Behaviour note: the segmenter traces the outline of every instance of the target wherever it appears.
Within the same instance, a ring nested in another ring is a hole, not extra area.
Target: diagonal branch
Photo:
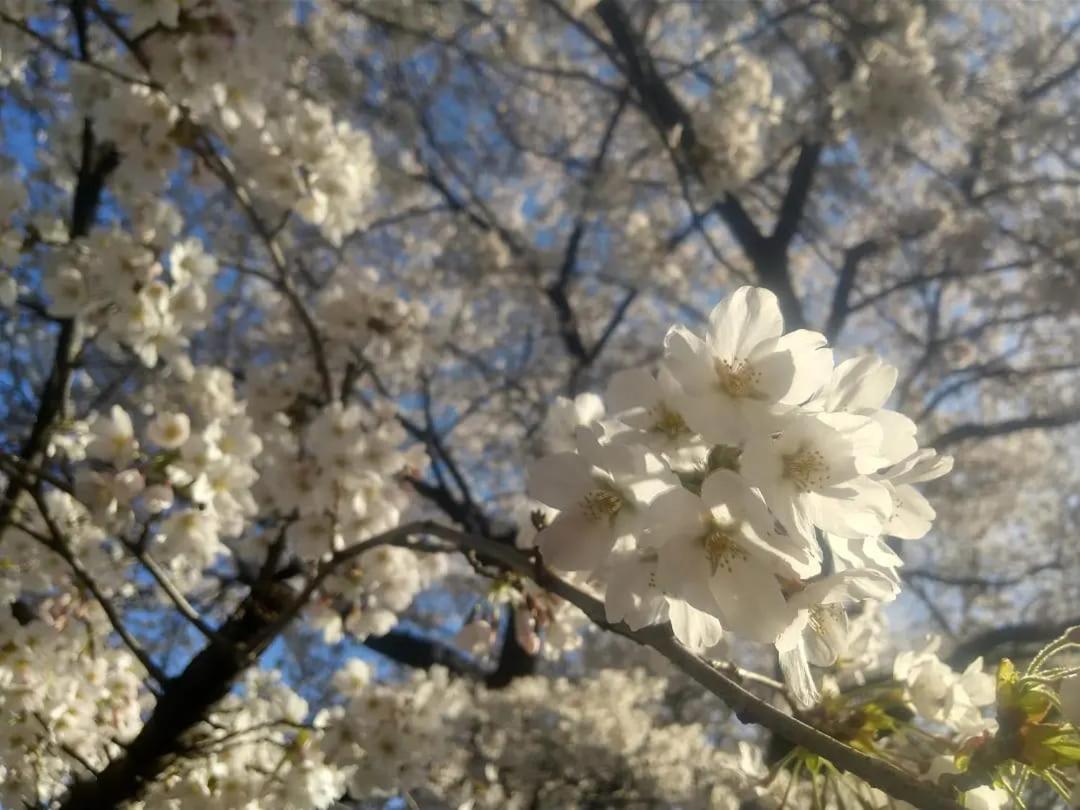
[[[787,190],[781,203],[775,227],[770,239],[774,240],[786,249],[790,244],[796,233],[812,187],[815,174],[820,161],[823,145],[820,141],[810,141],[802,143],[799,154],[790,176]]]
[[[784,712],[752,694],[720,669],[683,647],[675,638],[668,624],[651,626],[635,632],[622,623],[612,624],[607,620],[603,603],[557,577],[537,560],[516,549],[430,522],[418,523],[418,530],[448,540],[461,549],[468,549],[491,559],[522,576],[526,577],[578,607],[598,626],[626,637],[661,654],[694,680],[724,701],[742,722],[759,724],[794,744],[818,754],[894,797],[911,803],[923,810],[960,810],[960,805],[946,795],[945,791],[889,763],[856,750]]]
[[[833,298],[824,333],[830,342],[839,334],[852,310],[850,303],[850,297],[855,285],[855,279],[860,263],[878,250],[879,246],[875,240],[868,239],[854,245],[846,250],[838,279],[834,289]]]

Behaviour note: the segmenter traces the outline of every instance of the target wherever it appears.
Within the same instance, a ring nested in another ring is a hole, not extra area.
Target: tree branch
[[[1012,419],[986,423],[966,423],[954,426],[936,437],[930,444],[939,449],[971,439],[984,439],[1029,430],[1059,428],[1080,422],[1080,406],[1053,414]]]
[[[830,342],[840,333],[852,309],[850,305],[850,297],[854,287],[855,279],[860,263],[878,250],[878,243],[872,239],[867,239],[849,248],[845,252],[841,269],[833,294],[833,298],[824,333]]]
[[[823,146],[822,142],[812,141],[802,143],[799,154],[790,176],[787,190],[782,201],[774,230],[770,238],[787,249],[795,235],[812,187],[814,177],[819,164]]]
[[[1026,622],[988,629],[958,644],[951,652],[946,660],[953,669],[962,670],[974,659],[1006,645],[1025,646],[1032,646],[1044,643],[1059,636],[1072,627],[1080,624],[1080,616],[1063,621]]]
[[[340,552],[321,564],[298,596],[283,582],[270,591],[254,590],[218,633],[235,645],[233,654],[212,643],[198,653],[179,677],[169,681],[149,719],[122,755],[96,776],[75,783],[59,810],[106,810],[138,797],[144,785],[161,773],[170,755],[177,753],[182,735],[205,717],[211,706],[226,694],[232,682],[290,622],[337,567],[379,545],[399,545],[425,551],[466,550],[533,581],[578,607],[597,625],[657,651],[708,690],[722,699],[742,722],[759,724],[792,743],[812,751],[896,798],[910,802],[923,810],[960,810],[960,805],[945,795],[941,789],[889,763],[860,752],[758,698],[725,673],[680,645],[667,623],[633,631],[623,624],[608,623],[602,602],[555,576],[537,560],[506,544],[423,520],[402,526]],[[452,546],[437,549],[413,542],[419,534],[447,540]]]
[[[779,736],[826,758],[839,768],[848,771],[894,797],[911,803],[923,810],[960,810],[961,806],[938,787],[882,760],[857,751],[757,697],[719,669],[686,649],[674,637],[669,624],[664,624],[633,631],[621,623],[608,623],[603,603],[560,579],[538,562],[516,549],[430,522],[418,524],[418,530],[450,541],[462,549],[470,549],[526,577],[578,607],[597,625],[657,651],[705,688],[722,699],[742,722],[760,724]]]
[[[473,660],[455,648],[436,640],[401,631],[394,630],[380,636],[367,637],[363,645],[400,664],[413,668],[428,669],[434,666],[443,666],[453,673],[481,680],[488,674]]]
[[[726,191],[713,206],[753,265],[760,281],[777,295],[789,330],[801,328],[805,323],[800,300],[794,289],[788,266],[788,249],[802,215],[822,149],[821,144],[806,142],[801,149],[779,212],[776,230],[766,238],[735,194]],[[676,161],[677,167],[700,179],[703,167],[710,157],[706,148],[697,138],[690,114],[664,80],[626,12],[617,0],[602,0],[594,7],[611,38],[619,58],[617,64],[637,94],[640,105]]]

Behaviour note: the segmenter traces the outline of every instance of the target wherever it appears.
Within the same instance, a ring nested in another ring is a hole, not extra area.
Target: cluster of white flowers
[[[717,644],[724,629],[742,638],[777,644],[791,686],[801,701],[810,702],[816,692],[807,662],[828,663],[832,629],[848,600],[889,600],[898,592],[897,560],[881,539],[886,534],[915,538],[927,532],[935,512],[911,484],[945,474],[952,461],[917,447],[914,423],[884,406],[895,382],[896,370],[873,357],[857,357],[835,366],[823,335],[802,329],[785,335],[777,299],[767,290],[743,286],[713,310],[704,340],[680,325],[667,332],[664,360],[656,377],[637,369],[619,373],[606,392],[610,417],[577,429],[576,448],[539,459],[529,471],[529,495],[559,513],[536,539],[546,561],[559,569],[586,572],[605,587],[608,617],[636,628],[669,619],[680,641],[697,650]],[[823,569],[824,547],[840,560],[830,572]]]
[[[332,348],[331,365],[342,365],[360,352],[367,362],[382,363],[390,361],[403,370],[415,367],[421,352],[423,330],[428,321],[428,311],[422,303],[405,299],[391,285],[381,283],[378,272],[371,268],[359,269],[347,268],[337,273],[319,291],[313,304],[313,314]]]
[[[80,317],[95,332],[97,345],[117,353],[122,345],[134,352],[146,366],[154,366],[160,357],[171,357],[183,351],[188,341],[188,336],[205,324],[211,285],[217,271],[217,262],[204,252],[198,240],[192,239],[176,243],[169,254],[167,274],[154,249],[137,241],[127,232],[112,228],[95,230],[87,237],[48,254],[44,274],[43,287],[49,299],[50,313],[59,317]]]
[[[922,651],[909,651],[901,653],[896,657],[893,667],[894,678],[905,685],[908,698],[920,717],[955,730],[965,737],[975,736],[985,731],[992,731],[995,723],[984,716],[982,710],[994,703],[995,695],[994,678],[983,671],[982,657],[976,659],[961,673],[955,672],[935,654],[941,639],[935,639]]]
[[[34,50],[34,42],[13,26],[3,25],[0,29],[0,87],[4,87],[13,82],[17,83],[22,81],[27,62]],[[8,20],[23,21],[40,14],[46,5],[45,0],[0,0],[0,11]]]
[[[83,773],[86,766],[100,770],[122,751],[119,744],[131,738],[139,730],[149,694],[144,687],[145,674],[140,665],[126,649],[107,646],[109,628],[100,610],[72,610],[74,604],[56,600],[38,605],[38,617],[20,624],[5,601],[0,616],[0,749],[4,752],[0,770],[0,801],[6,808],[46,803],[64,794],[72,775]]]
[[[404,472],[422,468],[427,460],[420,445],[405,446],[407,436],[389,405],[370,408],[334,403],[318,411],[307,424],[294,427],[287,415],[278,413],[263,432],[268,448],[259,462],[262,472],[260,498],[267,508],[287,519],[294,517],[286,532],[289,549],[303,560],[316,560],[354,545],[398,525],[409,498],[402,479]],[[315,608],[316,618],[328,639],[340,638],[342,628],[359,637],[387,632],[397,621],[397,616],[427,584],[443,570],[443,559],[432,554],[421,557],[406,549],[382,545],[360,555],[334,571],[321,591],[338,604],[323,603]]]
[[[15,225],[15,216],[27,203],[27,194],[23,185],[10,172],[1,172],[0,177],[0,308],[9,308],[15,304],[19,291],[19,285],[12,270],[19,262],[24,236],[22,230]],[[0,42],[0,50],[4,46]]]
[[[209,717],[185,735],[185,756],[159,781],[154,782],[145,798],[131,809],[167,807],[178,810],[320,810],[331,805],[344,791],[344,774],[339,768],[325,760],[319,743],[324,716],[318,716],[309,723],[307,702],[281,681],[277,671],[250,671],[236,691],[217,704]]]
[[[457,724],[468,701],[467,684],[451,680],[446,670],[437,667],[430,672],[416,672],[403,684],[371,682],[369,669],[361,661],[353,661],[334,677],[335,684],[349,700],[347,704],[327,710],[323,720],[328,729],[321,743],[326,759],[346,764],[347,784],[351,795],[363,797],[395,794],[425,785],[430,779],[429,774],[446,756]]]
[[[107,533],[120,537],[138,521],[156,530],[147,533],[147,550],[162,558],[185,590],[200,581],[202,572],[220,555],[230,553],[223,540],[240,537],[257,508],[252,489],[259,476],[253,464],[263,447],[242,402],[236,399],[231,375],[217,367],[193,367],[184,357],[172,366],[177,392],[170,403],[163,403],[156,409],[150,407],[138,426],[127,411],[119,405],[73,426],[57,446],[72,461],[87,461],[76,466],[74,490],[78,507],[93,519],[85,521],[103,537]],[[63,492],[51,491],[51,498],[65,497]]]
[[[21,493],[14,511],[15,522],[0,534],[0,603],[9,604],[27,595],[51,594],[75,596],[82,586],[73,579],[71,569],[61,556],[50,550],[46,544],[58,542],[53,531],[70,551],[78,554],[86,570],[93,574],[103,589],[113,591],[123,586],[123,572],[117,569],[111,556],[101,543],[106,535],[81,502],[64,491],[55,489],[44,492],[41,503],[48,512],[48,519],[42,514],[40,505],[26,492]]]
[[[297,10],[285,2],[257,8],[234,0],[217,0],[187,8],[181,28],[157,32],[151,39],[155,76],[163,77],[169,97],[192,112],[193,120],[208,126],[227,143],[244,175],[247,186],[261,197],[295,211],[336,244],[363,223],[374,186],[375,159],[369,137],[343,121],[336,121],[330,108],[294,91],[282,93],[280,88],[292,81],[287,66],[303,62],[282,58],[297,48],[287,35]]]
[[[281,88],[293,84],[302,58],[288,58],[299,46],[289,35],[298,9],[287,3],[252,4],[235,0],[192,1],[160,0],[119,4],[132,31],[143,34],[140,44],[141,62],[123,54],[112,54],[123,74],[134,76],[149,72],[149,82],[123,82],[108,72],[80,65],[72,71],[71,92],[78,107],[97,122],[99,135],[112,143],[122,158],[109,186],[134,210],[165,188],[180,162],[182,148],[191,148],[205,157],[208,150],[222,144],[243,175],[241,194],[251,194],[298,214],[336,245],[365,222],[375,183],[376,159],[368,134],[335,117],[330,107],[293,90],[282,93]]]
[[[343,398],[351,398],[350,382],[357,387],[378,365],[380,386],[404,379],[415,381],[415,369],[421,357],[429,314],[423,303],[403,298],[394,285],[380,278],[376,270],[341,266],[334,270],[310,303],[310,315],[320,327],[320,349],[335,388],[343,391]],[[295,415],[291,422],[297,426],[311,418],[311,393],[321,385],[314,357],[307,356],[305,362],[297,362],[301,352],[309,352],[312,345],[291,304],[270,290],[259,290],[266,295],[267,316],[254,334],[265,350],[279,359],[249,369],[246,388],[254,413],[263,421],[278,419],[281,411]]]
[[[856,16],[876,33],[860,44],[855,57],[855,66],[850,78],[837,87],[831,100],[834,118],[848,120],[857,131],[875,142],[885,142],[912,134],[915,128],[930,122],[934,116],[943,113],[942,97],[935,82],[935,58],[926,34],[926,12],[924,6],[906,1],[868,5],[858,0],[852,4],[860,7]]]
[[[387,410],[366,411],[360,406],[334,403],[322,408],[297,436],[284,413],[277,420],[280,427],[271,444],[272,451],[264,461],[264,480],[269,502],[284,516],[295,511],[299,518],[289,529],[288,536],[293,549],[304,559],[316,559],[397,525],[406,495],[392,480],[408,467],[423,464],[422,450],[400,451],[406,437],[404,430]]]
[[[335,676],[335,684],[350,700],[346,706],[331,710],[321,721],[326,729],[322,744],[327,758],[349,773],[350,795],[365,797],[424,791],[455,807],[506,809],[583,807],[617,799],[629,806],[673,805],[704,810],[734,810],[764,771],[758,750],[742,742],[737,753],[718,749],[701,724],[682,722],[673,717],[666,699],[667,680],[639,671],[603,670],[581,681],[535,677],[517,679],[505,689],[493,690],[449,678],[444,670],[416,673],[403,682],[371,683],[369,668],[354,660]]]
[[[778,121],[783,109],[783,97],[774,94],[772,77],[767,63],[740,49],[734,55],[730,69],[731,77],[703,102],[695,117],[695,132],[707,158],[703,167],[705,180],[713,192],[721,192],[737,188],[760,168],[764,152],[764,135],[761,126]]]

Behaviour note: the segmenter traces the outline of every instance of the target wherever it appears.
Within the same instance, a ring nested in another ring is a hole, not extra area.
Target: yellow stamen
[[[828,479],[829,470],[823,455],[818,451],[807,447],[803,447],[793,453],[782,456],[783,470],[783,477],[793,483],[799,491],[806,492],[816,490],[825,485]]]
[[[672,439],[689,432],[689,429],[681,415],[662,404],[658,404],[652,411],[654,416],[653,431],[665,434]]]
[[[733,364],[725,360],[717,359],[714,364],[719,386],[723,391],[733,398],[742,398],[761,399],[763,396],[757,387],[760,382],[761,376],[747,361],[738,361]]]
[[[605,488],[598,488],[587,493],[583,500],[584,511],[590,519],[595,520],[609,519],[618,514],[624,503],[622,497],[615,491]]]
[[[733,561],[737,559],[743,561],[747,560],[747,555],[738,544],[735,538],[734,527],[724,527],[714,523],[700,539],[713,576],[722,566],[729,574],[733,572]]]

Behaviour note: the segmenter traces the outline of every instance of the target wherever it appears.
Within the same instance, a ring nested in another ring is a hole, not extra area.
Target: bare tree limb
[[[372,636],[364,640],[364,646],[400,664],[413,668],[428,669],[434,666],[443,666],[452,673],[482,680],[487,674],[476,662],[452,646],[439,641],[402,631],[394,630],[380,636]]]
[[[850,297],[855,285],[855,279],[860,263],[878,250],[879,246],[875,239],[867,239],[849,248],[845,252],[843,261],[833,294],[833,298],[824,333],[829,340],[833,341],[843,328],[851,311]]]
[[[964,423],[955,426],[938,435],[930,444],[939,449],[973,439],[983,439],[1036,429],[1048,429],[1065,427],[1080,422],[1080,407],[1041,416],[1034,416],[983,423]]]
[[[948,664],[955,669],[962,670],[977,657],[986,655],[1005,646],[1032,647],[1039,645],[1059,636],[1070,628],[1080,624],[1080,616],[1076,616],[1064,621],[1040,621],[1026,622],[991,628],[981,632],[957,644],[946,659]]]

